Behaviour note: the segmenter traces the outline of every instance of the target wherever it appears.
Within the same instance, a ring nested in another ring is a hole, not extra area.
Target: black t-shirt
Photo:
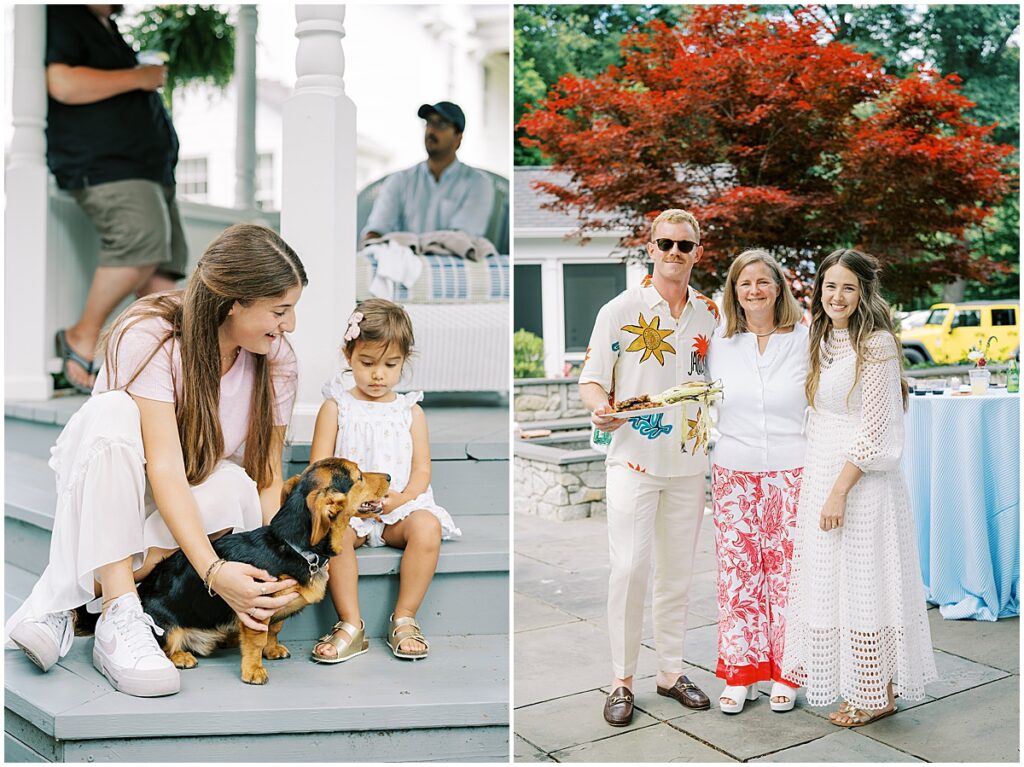
[[[47,154],[48,165],[62,189],[77,189],[87,185],[127,179],[146,179],[173,186],[179,141],[158,93],[135,90],[91,104],[67,105],[48,97]],[[108,70],[132,68],[137,65],[136,55],[111,22],[113,33],[85,6],[52,6],[47,6],[47,45],[45,62]]]

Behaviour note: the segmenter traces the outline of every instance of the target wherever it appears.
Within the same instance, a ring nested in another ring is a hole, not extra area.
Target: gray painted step
[[[5,651],[5,731],[46,759],[74,761],[414,761],[443,760],[506,761],[508,757],[508,636],[465,636],[434,639],[429,659],[413,663],[394,659],[383,641],[372,641],[369,653],[337,666],[322,667],[306,660],[313,642],[291,643],[292,658],[266,664],[271,679],[265,687],[247,686],[238,679],[239,661],[237,650],[223,650],[201,661],[198,668],[182,672],[182,692],[165,698],[143,699],[116,693],[91,664],[91,641],[77,638],[70,654],[44,675],[18,651]]]
[[[489,443],[472,444],[460,443],[432,443],[432,474],[431,483],[436,499],[455,516],[461,514],[507,514],[510,476],[506,445],[497,447]],[[51,447],[60,431],[59,427],[13,418],[5,418],[5,475],[15,479],[15,492],[29,492],[34,500],[23,504],[28,508],[42,509],[53,503],[47,500],[54,498],[54,475],[47,465]],[[309,444],[289,445],[284,469],[286,477],[301,472],[308,463]],[[6,497],[12,497],[9,489]]]
[[[463,634],[503,634],[509,631],[508,603],[509,566],[508,517],[496,515],[474,515],[457,519],[464,535],[461,539],[443,542],[437,572],[417,615],[427,637]],[[386,636],[390,612],[397,598],[401,552],[388,547],[363,548],[358,551],[360,573],[359,588],[361,612],[369,636]],[[48,558],[49,535],[41,529],[7,516],[5,520],[6,573],[5,588],[8,604],[14,598],[18,605],[27,596]],[[329,598],[286,621],[282,637],[312,639],[323,635],[338,618]]]

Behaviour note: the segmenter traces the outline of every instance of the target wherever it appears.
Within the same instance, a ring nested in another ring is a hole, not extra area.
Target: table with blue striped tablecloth
[[[929,601],[939,605],[941,614],[948,619],[994,620],[1019,614],[1019,548],[1020,394],[1007,394],[1004,388],[982,396],[912,395],[906,417],[907,437],[903,460],[917,530],[921,570]]]

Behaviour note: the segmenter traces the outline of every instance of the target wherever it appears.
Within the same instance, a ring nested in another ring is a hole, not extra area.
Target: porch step
[[[508,513],[509,464],[507,443],[452,441],[453,440],[431,442],[431,483],[435,497],[454,515],[459,513],[504,515]],[[15,408],[8,406],[8,414],[5,418],[5,448],[6,476],[11,477],[21,464],[28,470],[26,481],[32,484],[32,492],[47,493],[53,496],[54,477],[47,465],[51,448],[70,415],[62,410],[45,410],[41,414],[58,420],[47,421],[27,419],[11,412],[29,415],[34,413],[25,407]],[[284,473],[287,477],[300,472],[308,465],[309,444],[300,443],[286,446]],[[35,460],[11,466],[9,456]]]
[[[5,759],[9,761],[230,762],[373,761],[508,761],[508,636],[454,636],[432,639],[430,658],[416,663],[396,660],[383,641],[371,641],[369,653],[337,666],[320,666],[307,660],[313,641],[290,642],[291,658],[266,663],[271,678],[266,686],[251,686],[240,682],[238,650],[221,650],[182,674],[182,689],[177,695],[149,700],[116,693],[92,665],[92,640],[77,638],[70,653],[44,675],[19,651],[5,652]]]
[[[436,574],[419,612],[420,623],[428,635],[487,634],[508,633],[508,518],[496,515],[474,515],[456,519],[463,533],[462,539],[443,542]],[[49,532],[7,515],[5,519],[5,597],[8,617],[25,598],[49,559]],[[391,607],[397,598],[401,552],[387,547],[372,549],[364,547],[357,552],[360,572],[359,583],[360,605],[368,636],[386,636]],[[313,639],[323,634],[338,619],[329,598],[286,620],[282,635],[288,638]]]

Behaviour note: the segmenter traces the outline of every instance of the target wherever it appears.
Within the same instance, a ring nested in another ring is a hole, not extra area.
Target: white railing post
[[[255,198],[256,148],[255,134],[256,128],[256,41],[258,18],[256,5],[240,5],[238,11],[235,33],[235,49],[234,78],[237,98],[236,139],[236,165],[235,206],[241,210],[252,211],[256,206]]]
[[[47,97],[44,63],[46,28],[46,6],[17,5],[14,10],[15,25],[12,106],[13,135],[8,150],[5,172],[6,197],[4,247],[5,251],[5,395],[7,399],[46,400],[52,395],[52,379],[46,368],[53,340],[46,337],[48,179],[45,136]]]
[[[344,57],[342,47],[345,11],[344,5],[296,5],[296,35],[299,40],[296,62],[296,89],[284,106],[283,129],[281,230],[283,238],[295,249],[305,266],[310,282],[297,309],[297,328],[291,339],[299,361],[299,388],[288,440],[301,443],[311,440],[322,385],[333,373],[346,319],[355,305],[356,201],[356,107],[344,92]]]

